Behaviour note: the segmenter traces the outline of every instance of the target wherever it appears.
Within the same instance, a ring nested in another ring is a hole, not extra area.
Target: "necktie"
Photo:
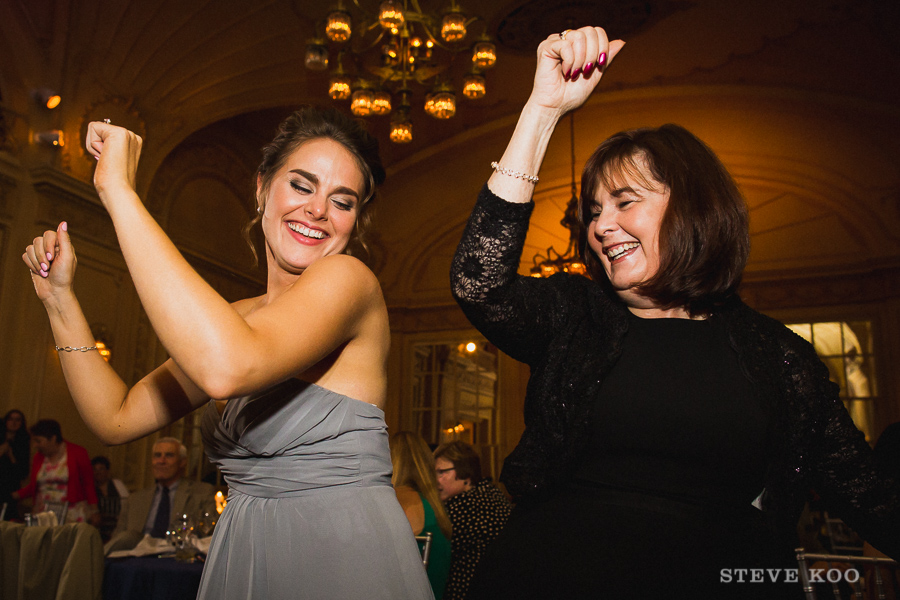
[[[167,487],[163,486],[161,488],[162,492],[157,512],[150,535],[155,538],[166,538],[166,533],[168,529],[170,520],[170,506],[169,491]]]

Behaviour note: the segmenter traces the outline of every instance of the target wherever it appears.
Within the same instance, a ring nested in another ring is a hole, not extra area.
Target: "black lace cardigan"
[[[590,438],[591,407],[603,380],[618,359],[628,325],[627,308],[600,285],[583,277],[560,273],[544,280],[516,274],[533,204],[514,204],[498,198],[484,185],[453,260],[450,283],[455,298],[473,325],[503,352],[531,367],[524,408],[526,428],[515,450],[506,458],[500,479],[518,501],[537,501],[571,475]],[[760,505],[774,527],[793,531],[810,490],[815,490],[829,507],[870,543],[887,554],[900,558],[900,482],[878,473],[870,447],[849,416],[829,375],[811,345],[780,323],[757,312],[736,299],[716,313],[725,321],[730,341],[767,414],[768,431],[766,447],[767,469]]]

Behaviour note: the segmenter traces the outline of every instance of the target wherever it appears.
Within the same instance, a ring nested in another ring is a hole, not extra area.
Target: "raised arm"
[[[609,43],[604,29],[597,27],[585,27],[580,29],[552,35],[542,42],[537,51],[537,63],[532,92],[521,114],[515,130],[495,172],[487,182],[494,193],[508,202],[525,203],[530,202],[534,186],[528,179],[508,174],[512,172],[536,176],[543,161],[550,138],[559,120],[564,114],[581,106],[601,80],[604,71],[625,44],[620,39]]]
[[[533,178],[539,171],[551,136],[559,119],[567,112],[581,105],[597,85],[606,66],[624,45],[621,41],[608,42],[604,31],[599,28],[588,27],[551,36],[539,46],[533,91],[523,110],[513,135],[494,173],[480,195],[457,250],[451,270],[451,286],[454,296],[469,319],[485,336],[514,358],[527,362],[540,352],[542,332],[551,332],[556,328],[552,320],[555,313],[545,307],[560,306],[558,282],[538,281],[516,275],[532,206]]]
[[[339,254],[318,259],[291,283],[269,293],[242,315],[194,271],[148,212],[134,190],[134,175],[141,144],[140,137],[122,128],[95,122],[88,127],[87,149],[99,159],[94,177],[95,187],[115,226],[120,246],[144,308],[163,345],[186,376],[211,398],[226,398],[256,391],[305,371],[362,332],[370,318],[383,304],[380,288],[373,274],[358,260]]]
[[[44,304],[59,352],[62,369],[75,404],[88,427],[106,443],[117,444],[141,437],[185,415],[209,397],[192,383],[171,360],[164,364],[130,389],[114,370],[93,348],[95,342],[88,323],[72,288],[77,260],[65,221],[56,231],[47,231],[26,249],[23,259],[29,267],[37,296]]]

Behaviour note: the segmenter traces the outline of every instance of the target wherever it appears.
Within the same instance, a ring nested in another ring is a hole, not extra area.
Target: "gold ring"
[[[567,29],[558,34],[561,40],[565,40],[567,35],[571,30],[572,29]]]

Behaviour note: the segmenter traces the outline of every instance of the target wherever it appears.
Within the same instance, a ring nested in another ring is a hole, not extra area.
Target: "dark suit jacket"
[[[116,528],[110,540],[105,546],[105,553],[134,548],[144,535],[143,531],[150,511],[156,490],[155,486],[134,493],[124,500]],[[171,510],[171,522],[174,523],[183,513],[195,519],[201,512],[212,512],[216,511],[215,496],[216,489],[208,483],[181,479],[174,495]]]

